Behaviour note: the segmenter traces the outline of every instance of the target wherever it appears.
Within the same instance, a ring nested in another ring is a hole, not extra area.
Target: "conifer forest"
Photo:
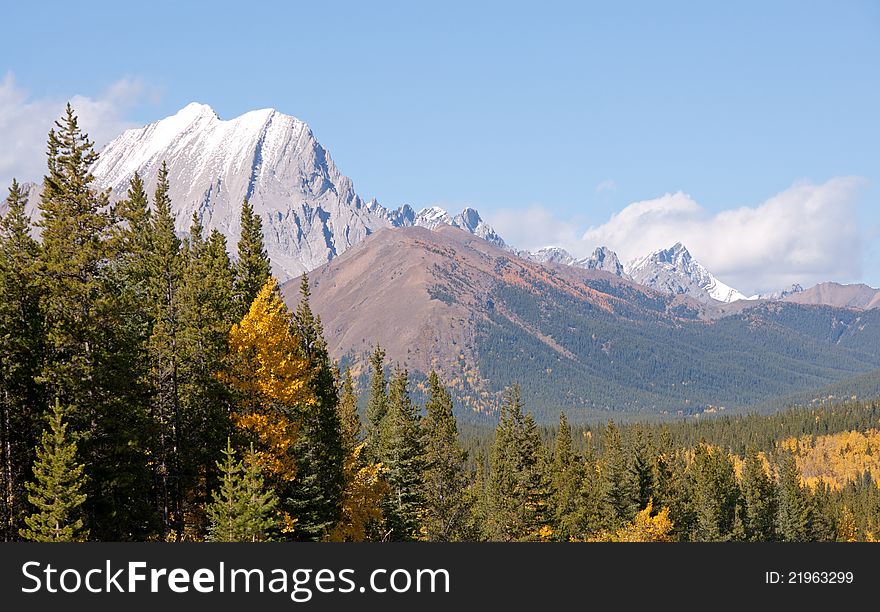
[[[163,166],[152,194],[136,173],[124,198],[116,202],[95,187],[90,171],[98,155],[70,105],[49,135],[38,217],[26,212],[27,193],[17,181],[10,185],[0,226],[0,534],[3,541],[654,541],[876,541],[880,535],[880,401],[842,401],[817,407],[792,407],[769,415],[705,416],[664,422],[569,424],[571,414],[559,413],[557,427],[540,426],[532,416],[544,408],[526,403],[516,381],[505,390],[492,425],[461,422],[447,382],[435,372],[410,372],[376,345],[356,371],[331,359],[320,316],[311,308],[309,278],[303,275],[298,306],[287,307],[271,271],[260,219],[246,199],[241,206],[241,237],[233,254],[219,230],[206,231],[196,214],[186,236],[176,234],[167,171]]]

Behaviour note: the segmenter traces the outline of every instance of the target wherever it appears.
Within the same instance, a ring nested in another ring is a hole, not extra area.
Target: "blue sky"
[[[225,119],[256,108],[273,107],[307,121],[362,196],[390,205],[476,207],[511,240],[529,248],[554,241],[574,250],[589,250],[595,241],[613,241],[626,254],[655,245],[620,236],[643,233],[662,243],[678,231],[695,244],[695,254],[734,281],[747,284],[766,259],[804,247],[796,243],[799,232],[827,230],[836,240],[807,239],[826,250],[837,241],[851,243],[829,256],[861,259],[857,264],[819,269],[818,253],[790,258],[789,268],[750,283],[755,290],[791,279],[863,280],[880,286],[880,2],[602,3],[389,3],[385,2],[157,3],[16,3],[3,8],[7,26],[0,41],[1,104],[33,108],[77,95],[97,106],[108,127],[141,124],[169,115],[192,100],[208,103]],[[764,229],[818,209],[816,227],[790,226],[784,246],[751,248],[749,266],[737,264],[735,247],[718,248],[719,237],[742,231],[730,244],[773,240]],[[619,216],[632,202],[653,202],[634,225]],[[0,105],[0,136],[12,139],[8,112]],[[762,206],[777,194],[812,202]],[[643,230],[659,214],[666,229]],[[741,210],[734,223],[724,211]]]

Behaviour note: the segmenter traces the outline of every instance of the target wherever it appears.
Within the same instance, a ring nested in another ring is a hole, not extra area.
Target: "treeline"
[[[399,366],[390,368],[381,347],[371,353],[366,387],[360,394],[349,370],[341,371],[329,357],[320,319],[311,309],[308,279],[303,277],[299,305],[291,312],[270,272],[260,220],[245,200],[241,214],[241,234],[234,262],[219,231],[206,232],[196,214],[185,240],[176,234],[164,164],[151,198],[136,174],[124,199],[112,205],[88,172],[97,157],[71,108],[50,134],[38,225],[32,229],[22,188],[13,181],[0,227],[0,438],[2,539],[49,541],[118,540],[310,541],[607,540],[872,540],[880,531],[880,491],[869,473],[837,488],[805,486],[792,451],[771,444],[774,428],[789,435],[809,433],[806,427],[872,427],[878,406],[851,406],[846,413],[790,413],[785,421],[717,420],[696,427],[607,426],[597,431],[571,429],[563,415],[552,437],[538,427],[515,384],[506,391],[495,430],[477,440],[460,434],[449,391],[432,372],[417,404],[410,374]]]

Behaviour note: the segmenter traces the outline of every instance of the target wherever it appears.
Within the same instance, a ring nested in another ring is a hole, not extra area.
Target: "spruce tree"
[[[205,240],[199,218],[195,214],[183,252],[183,268],[179,293],[179,376],[181,384],[179,391],[183,430],[191,443],[185,445],[187,452],[182,463],[182,476],[184,480],[184,499],[189,509],[186,529],[202,531],[204,518],[198,510],[209,500],[209,491],[214,487],[217,474],[215,461],[222,451],[231,428],[229,417],[232,401],[229,390],[216,374],[225,367],[228,334],[234,322],[233,289],[233,271],[223,235],[215,228]]]
[[[350,456],[361,442],[362,427],[358,411],[358,397],[355,390],[354,383],[350,368],[346,368],[342,376],[341,394],[338,406],[342,444],[345,456]]]
[[[366,411],[365,444],[365,458],[371,462],[377,462],[381,460],[382,450],[382,435],[383,425],[388,408],[388,401],[387,380],[385,376],[384,366],[385,352],[377,345],[370,357],[371,375]]]
[[[408,387],[408,371],[398,368],[390,383],[387,412],[382,431],[381,461],[386,471],[385,478],[390,488],[384,507],[386,522],[386,533],[391,540],[402,541],[421,539],[420,527],[425,508],[421,481],[424,469],[424,452],[422,442],[418,409],[411,400]]]
[[[213,501],[207,506],[207,514],[210,522],[207,540],[217,542],[249,542],[266,541],[277,525],[276,515],[278,500],[274,492],[266,487],[252,449],[250,455],[242,462],[235,459],[235,453],[231,446],[231,442],[227,441],[227,447],[223,452],[224,460],[217,464],[221,479],[219,489],[214,492]]]
[[[548,524],[547,499],[550,490],[543,469],[542,449],[540,435],[531,414],[524,414],[521,395],[518,385],[513,385],[505,394],[490,456],[490,469],[487,485],[487,531],[491,539],[504,541],[533,540],[542,538],[542,529]]]
[[[720,449],[710,447],[705,444],[699,444],[694,451],[694,458],[690,467],[694,508],[696,516],[693,538],[698,541],[725,541],[733,539],[736,513],[739,497],[739,490],[736,480],[733,464],[728,454]]]
[[[741,502],[741,513],[744,539],[751,541],[771,541],[775,540],[776,494],[774,484],[770,476],[766,471],[762,461],[753,446],[748,451],[742,468],[741,489],[742,493]]]
[[[472,533],[471,505],[468,493],[469,480],[465,470],[467,454],[460,445],[457,424],[453,411],[453,404],[449,392],[442,384],[438,375],[432,370],[428,380],[428,400],[425,406],[426,414],[422,421],[423,446],[425,450],[423,480],[425,507],[424,526],[426,539],[432,541],[455,541],[467,539]]]
[[[254,211],[249,201],[245,199],[242,205],[240,219],[240,236],[237,247],[237,254],[235,286],[235,300],[239,319],[247,312],[252,302],[271,275],[271,264],[264,243],[261,218]]]
[[[81,129],[69,104],[64,117],[49,134],[47,174],[44,179],[40,205],[42,246],[40,261],[43,280],[43,306],[46,317],[47,356],[41,379],[45,381],[49,392],[67,407],[70,428],[77,437],[79,454],[87,472],[85,520],[91,535],[101,540],[124,540],[148,537],[152,529],[145,433],[148,429],[144,408],[145,382],[137,375],[139,350],[126,316],[127,303],[120,296],[107,193],[95,190],[90,169],[97,159],[92,143]]]
[[[40,414],[34,408],[43,404],[42,388],[38,382],[44,351],[44,316],[41,304],[42,290],[38,265],[39,245],[30,235],[30,221],[25,209],[27,195],[14,179],[6,201],[6,213],[0,220],[0,488],[0,541],[16,539],[26,507],[25,484],[29,478],[39,431]]]
[[[558,432],[556,436],[550,468],[550,477],[551,489],[550,506],[555,539],[563,541],[567,541],[584,533],[586,520],[585,513],[586,509],[584,496],[588,493],[586,480],[585,465],[573,448],[571,428],[564,413],[561,412]]]
[[[811,539],[813,515],[808,492],[801,482],[799,473],[793,453],[787,450],[782,450],[777,458],[776,466],[777,474],[777,490],[778,502],[775,528],[778,537],[781,541],[792,542],[807,541]]]
[[[654,471],[656,456],[650,436],[642,427],[636,427],[630,445],[630,458],[629,465],[630,477],[634,485],[634,491],[635,495],[633,501],[638,511],[644,510],[655,497],[655,475]],[[659,506],[653,506],[659,510]]]
[[[35,511],[25,518],[26,527],[21,530],[21,536],[29,541],[47,542],[80,541],[88,538],[88,530],[84,528],[80,508],[86,498],[83,492],[84,480],[84,466],[76,462],[77,444],[69,438],[61,404],[56,400],[49,423],[49,429],[42,434],[41,445],[36,451],[36,461],[33,467],[34,481],[27,484],[28,498]]]
[[[314,401],[301,406],[299,417],[301,428],[295,451],[298,462],[298,470],[293,492],[292,505],[298,518],[297,529],[300,539],[320,541],[339,520],[344,482],[343,470],[344,452],[338,406],[339,399],[333,365],[330,360],[321,322],[311,309],[308,275],[303,274],[300,285],[300,301],[293,319],[300,345],[300,353],[310,364],[309,384]]]
[[[637,512],[635,501],[638,497],[638,490],[628,466],[621,437],[620,431],[613,422],[609,420],[603,435],[603,443],[604,449],[602,457],[601,471],[603,482],[603,512],[608,522],[608,527],[615,529],[632,520]]]
[[[155,393],[152,413],[156,434],[155,446],[156,454],[155,470],[157,483],[158,507],[163,516],[166,534],[173,531],[178,539],[182,538],[184,527],[184,491],[185,485],[183,472],[186,452],[182,447],[186,438],[182,429],[183,416],[181,411],[180,392],[181,383],[179,334],[181,325],[179,296],[183,267],[180,249],[181,243],[175,231],[175,222],[171,210],[167,167],[164,161],[159,171],[154,197],[154,213],[150,224],[151,250],[148,264],[149,272],[149,296],[153,317],[152,333],[149,342],[152,382]]]

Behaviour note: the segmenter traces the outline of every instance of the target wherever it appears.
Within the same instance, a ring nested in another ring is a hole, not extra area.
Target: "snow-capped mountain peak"
[[[592,255],[588,258],[579,260],[574,264],[588,269],[604,270],[618,276],[627,276],[623,266],[620,262],[616,253],[604,245],[595,249]]]
[[[187,233],[194,212],[208,229],[217,228],[227,237],[233,250],[240,234],[239,219],[241,202],[247,198],[262,219],[267,251],[272,261],[274,274],[283,280],[323,264],[381,228],[420,225],[432,228],[444,223],[459,227],[502,246],[505,242],[470,208],[454,218],[437,206],[415,213],[409,205],[390,211],[374,200],[365,203],[354,190],[352,181],[337,169],[328,151],[319,144],[308,125],[294,117],[270,108],[248,112],[231,120],[221,120],[210,106],[192,102],[171,116],[138,129],[128,130],[105,146],[92,170],[98,186],[111,189],[113,200],[124,197],[133,174],[138,171],[150,192],[154,189],[158,170],[164,161],[168,166],[172,205],[179,233]]]
[[[675,294],[685,294],[704,302],[715,300],[723,302],[731,302],[742,299],[748,299],[742,293],[720,281],[703,266],[693,258],[685,246],[679,242],[667,249],[662,249],[631,261],[626,267],[626,271],[636,282],[655,289]]]

